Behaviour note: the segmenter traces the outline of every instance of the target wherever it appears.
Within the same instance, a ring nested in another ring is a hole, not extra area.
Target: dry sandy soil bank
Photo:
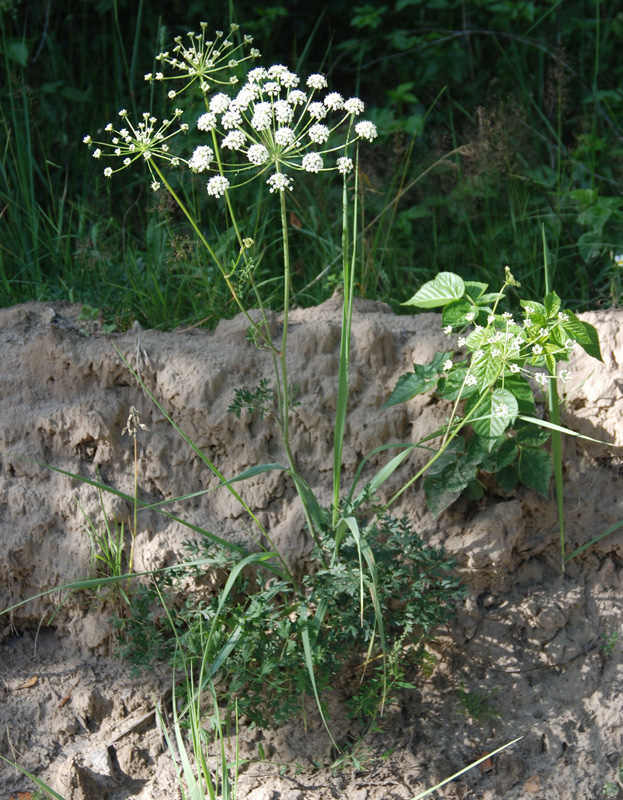
[[[330,742],[313,716],[306,732],[300,721],[268,732],[242,731],[243,753],[252,759],[241,771],[238,796],[252,800],[407,799],[513,738],[524,737],[514,747],[448,786],[437,797],[507,800],[603,797],[604,784],[616,781],[623,743],[621,631],[623,535],[609,535],[570,564],[561,576],[555,502],[524,488],[510,494],[492,494],[477,504],[460,501],[436,520],[427,513],[420,490],[409,493],[394,512],[407,514],[424,540],[443,545],[454,556],[469,592],[449,630],[440,631],[435,647],[439,660],[434,673],[387,710],[382,732],[368,735],[358,763],[333,768]],[[102,516],[96,491],[68,476],[42,467],[20,455],[105,481],[132,493],[133,447],[122,431],[132,404],[150,430],[141,434],[140,483],[144,495],[160,500],[208,487],[212,480],[205,467],[136,384],[113,346],[124,353],[177,424],[230,476],[258,463],[284,460],[274,428],[252,415],[237,419],[226,411],[236,386],[254,386],[271,372],[270,359],[247,344],[243,319],[222,322],[216,331],[135,332],[107,337],[82,327],[76,306],[28,304],[0,312],[0,609],[90,573],[90,546],[76,498],[91,517]],[[109,611],[74,594],[47,625],[60,597],[36,600],[0,618],[0,753],[46,778],[67,800],[177,798],[172,762],[153,718],[154,699],[168,686],[165,676],[131,680],[127,666],[113,658]],[[623,518],[620,471],[623,437],[623,312],[613,311],[585,315],[600,331],[604,365],[576,352],[571,365],[564,425],[610,444],[599,445],[568,437],[564,449],[566,521],[569,548],[578,546]],[[360,458],[381,442],[414,440],[438,426],[447,409],[427,396],[385,411],[379,409],[402,373],[446,346],[435,314],[398,318],[380,303],[359,302],[355,314],[349,426],[346,433],[345,471],[351,478]],[[292,314],[290,370],[301,396],[292,428],[299,468],[325,502],[329,500],[333,413],[335,409],[340,309],[334,301]],[[291,485],[278,472],[251,480],[244,493],[292,564],[304,569],[310,546]],[[136,544],[136,569],[151,569],[175,562],[189,531],[152,512],[141,517]],[[177,512],[204,528],[239,542],[246,538],[245,519],[227,493],[214,493],[188,502]],[[0,800],[28,789],[28,783],[10,767],[0,766]],[[460,687],[488,701],[490,713],[470,715],[459,699]],[[108,513],[128,522],[131,510],[124,501],[106,499]],[[338,735],[348,735],[348,720],[335,719]],[[405,467],[405,475],[419,463],[415,457]]]

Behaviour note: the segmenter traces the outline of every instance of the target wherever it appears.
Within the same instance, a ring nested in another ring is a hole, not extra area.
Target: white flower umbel
[[[192,156],[188,163],[190,170],[198,173],[203,172],[208,170],[211,162],[214,158],[214,151],[208,146],[198,146],[194,151]]]
[[[240,44],[234,44],[231,37],[238,29],[238,25],[232,25],[227,37],[220,31],[216,31],[213,36],[208,36],[206,23],[201,22],[201,33],[189,32],[186,37],[179,36],[175,40],[175,46],[170,54],[167,50],[157,55],[156,60],[171,69],[171,73],[165,76],[163,71],[145,74],[145,80],[149,81],[160,80],[177,82],[175,94],[179,95],[197,81],[201,91],[205,95],[213,91],[216,86],[232,85],[237,80],[235,71],[239,64],[258,57],[260,52],[250,47],[253,37],[245,36]],[[220,114],[212,106],[210,110]]]
[[[210,178],[207,184],[207,190],[208,194],[218,198],[224,195],[230,185],[228,179],[223,176],[217,175]]]
[[[131,165],[135,161],[142,158],[148,165],[154,181],[159,177],[154,174],[153,159],[164,161],[175,166],[179,158],[170,153],[169,141],[181,132],[185,132],[188,128],[187,124],[179,122],[183,111],[176,108],[171,119],[165,119],[157,126],[157,119],[148,112],[143,112],[141,121],[136,125],[131,122],[126,109],[120,109],[119,114],[123,122],[123,127],[117,131],[112,122],[105,125],[105,132],[112,136],[109,142],[96,142],[88,135],[82,141],[90,147],[96,146],[92,154],[95,159],[111,158],[116,160],[106,167],[104,174],[108,177]]]
[[[368,121],[354,122],[354,117],[364,111],[364,103],[357,98],[344,99],[339,93],[320,94],[327,88],[327,80],[320,74],[312,75],[304,82],[280,63],[267,68],[257,67],[251,69],[238,92],[230,98],[225,92],[219,92],[206,102],[209,111],[198,118],[197,129],[211,134],[211,145],[215,148],[218,170],[221,175],[235,174],[237,183],[244,183],[269,171],[268,186],[273,193],[292,189],[292,178],[284,179],[294,171],[315,172],[334,170],[346,177],[353,169],[353,161],[344,152],[359,139],[373,140],[377,134],[375,125]]]

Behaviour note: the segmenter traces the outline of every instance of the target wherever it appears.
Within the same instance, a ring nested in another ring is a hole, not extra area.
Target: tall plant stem
[[[338,522],[341,478],[342,453],[349,392],[349,363],[353,306],[354,282],[357,232],[358,190],[358,159],[356,159],[355,172],[352,246],[352,254],[349,240],[348,213],[348,197],[346,177],[344,175],[342,199],[342,261],[343,283],[343,305],[338,384],[338,394],[334,435],[334,457],[332,522],[334,529]]]

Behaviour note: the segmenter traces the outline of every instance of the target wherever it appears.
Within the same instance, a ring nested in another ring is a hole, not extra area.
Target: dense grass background
[[[154,196],[139,169],[107,181],[81,141],[86,133],[95,134],[122,106],[137,112],[163,109],[163,98],[142,79],[153,67],[154,54],[205,18],[212,28],[225,28],[234,19],[262,51],[261,64],[283,63],[302,72],[324,71],[333,89],[362,97],[382,136],[366,149],[361,174],[364,225],[359,294],[398,305],[440,269],[498,284],[506,263],[522,282],[524,297],[543,294],[543,234],[547,244],[552,283],[567,304],[580,309],[618,305],[623,297],[622,275],[612,256],[623,250],[623,66],[619,44],[623,36],[623,12],[617,4],[595,0],[389,0],[385,4],[303,0],[257,5],[250,1],[205,3],[174,0],[0,0],[2,84],[0,88],[0,306],[31,300],[78,300],[122,329],[137,318],[143,325],[164,328],[215,321],[235,312],[221,279],[207,263],[189,228],[162,191]],[[293,199],[292,216],[296,303],[315,304],[333,293],[338,282],[340,237],[336,188],[315,180]],[[264,248],[259,278],[279,306],[280,264],[273,242],[276,207],[253,195],[240,198],[240,211]],[[228,247],[217,212],[209,212],[201,180],[187,189],[198,216],[216,246]]]

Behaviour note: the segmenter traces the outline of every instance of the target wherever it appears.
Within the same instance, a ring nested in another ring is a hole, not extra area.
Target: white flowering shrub
[[[465,493],[474,500],[482,496],[487,481],[485,473],[493,473],[500,489],[511,491],[520,481],[544,495],[548,494],[552,470],[552,458],[543,448],[553,428],[536,416],[535,390],[543,392],[559,379],[564,383],[569,375],[565,369],[557,376],[557,362],[566,362],[577,343],[592,357],[602,360],[597,333],[594,327],[578,318],[570,310],[561,310],[561,300],[555,292],[549,292],[542,303],[521,300],[522,321],[508,311],[500,313],[499,308],[507,287],[520,287],[507,266],[505,284],[499,292],[489,293],[487,284],[464,280],[454,273],[443,272],[422,287],[406,304],[422,308],[443,308],[442,323],[449,339],[457,333],[456,350],[438,353],[429,365],[414,365],[414,371],[401,377],[384,408],[404,402],[421,393],[433,390],[442,398],[454,404],[437,458],[429,468],[423,483],[429,508],[437,515]],[[461,432],[467,424],[472,434],[469,439]]]

